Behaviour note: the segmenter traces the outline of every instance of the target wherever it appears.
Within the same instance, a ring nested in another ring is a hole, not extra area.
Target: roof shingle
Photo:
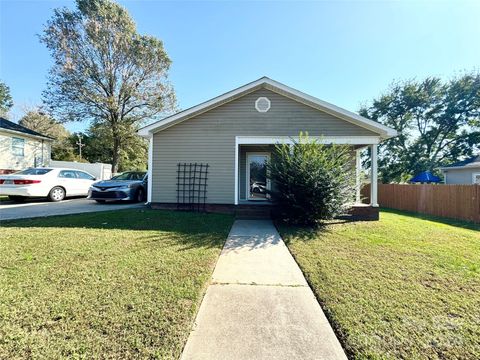
[[[2,117],[0,117],[0,129],[4,129],[8,130],[13,131],[24,133],[29,135],[42,137],[53,140],[54,139],[50,137],[37,132],[33,130],[27,128],[23,126],[10,121]]]
[[[476,167],[480,166],[480,155],[475,155],[471,157],[462,161],[457,162],[443,167],[441,168],[445,168],[464,167]]]

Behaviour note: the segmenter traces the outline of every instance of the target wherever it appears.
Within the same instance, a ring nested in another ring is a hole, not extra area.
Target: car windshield
[[[145,176],[146,172],[126,172],[113,177],[112,176],[112,180],[143,180],[144,176]]]
[[[25,170],[17,172],[14,174],[21,175],[44,175],[52,170],[53,169],[37,168],[30,168]]]

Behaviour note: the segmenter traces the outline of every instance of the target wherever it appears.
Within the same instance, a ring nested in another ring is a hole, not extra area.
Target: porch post
[[[359,149],[355,150],[356,156],[356,203],[359,204],[361,203],[361,176],[361,151],[362,150]]]
[[[374,144],[372,144],[371,146],[370,144],[371,154],[371,173],[370,200],[370,205],[373,207],[378,207],[378,200],[377,196],[378,186],[377,181],[378,177],[377,170],[378,172],[377,159],[377,151],[378,145]]]
[[[153,171],[153,134],[150,134],[149,140],[148,157],[148,166],[147,171],[148,175],[147,192],[147,203],[151,203],[152,201],[153,175],[152,177]]]
[[[235,155],[234,164],[235,168],[234,173],[234,187],[235,185],[234,194],[234,205],[238,205],[239,193],[239,150],[238,137],[235,137],[235,152],[234,150]]]

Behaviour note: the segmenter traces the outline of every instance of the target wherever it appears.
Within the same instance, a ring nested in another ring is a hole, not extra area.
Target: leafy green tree
[[[148,157],[148,144],[146,140],[136,135],[136,129],[120,129],[122,134],[122,141],[125,145],[121,150],[119,156],[118,172],[130,170],[146,170]],[[112,149],[110,145],[112,143],[111,134],[108,127],[98,124],[94,124],[88,128],[86,132],[82,134],[82,141],[85,145],[82,150],[82,157],[92,163],[97,162],[108,163],[112,157]],[[72,134],[70,141],[74,146],[78,139],[77,134]]]
[[[355,199],[355,169],[352,160],[352,152],[350,147],[345,145],[330,145],[322,144],[315,140],[310,140],[307,135],[300,134],[300,139],[291,146],[284,144],[277,144],[271,161],[267,164],[268,176],[273,184],[270,193],[279,217],[288,222],[296,224],[311,224],[337,216],[345,212]]]
[[[77,0],[75,12],[65,8],[54,10],[54,15],[48,22],[41,38],[53,56],[54,64],[50,72],[48,88],[44,93],[44,102],[49,106],[56,118],[62,121],[89,121],[94,125],[109,133],[109,151],[114,172],[118,171],[121,154],[128,151],[125,136],[125,131],[133,131],[144,121],[154,119],[164,113],[172,110],[175,106],[174,92],[167,79],[168,70],[171,62],[161,41],[151,36],[138,34],[134,22],[125,9],[111,0]]]
[[[393,83],[385,94],[374,100],[370,106],[363,107],[360,111],[361,115],[396,129],[399,135],[382,143],[379,149],[379,177],[384,182],[399,182],[408,180],[411,176],[423,171],[429,170],[435,172],[439,166],[446,165],[471,155],[480,149],[480,73],[470,73],[444,83],[440,78],[428,78],[422,81],[411,80]]]
[[[69,140],[70,133],[65,128],[62,124],[56,121],[49,115],[39,109],[31,109],[20,119],[19,124],[47,136],[53,138],[51,153],[52,159],[57,160],[71,161],[75,159],[74,150]]]
[[[13,101],[11,96],[9,87],[4,83],[0,81],[0,116],[5,116],[13,105]]]

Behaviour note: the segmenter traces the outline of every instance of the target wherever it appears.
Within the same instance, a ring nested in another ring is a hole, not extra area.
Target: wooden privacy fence
[[[409,184],[378,184],[378,201],[380,206],[394,209],[403,210],[468,221],[480,223],[480,185],[441,185],[421,184],[417,185]],[[362,188],[362,196],[369,202],[370,186],[367,185]]]

